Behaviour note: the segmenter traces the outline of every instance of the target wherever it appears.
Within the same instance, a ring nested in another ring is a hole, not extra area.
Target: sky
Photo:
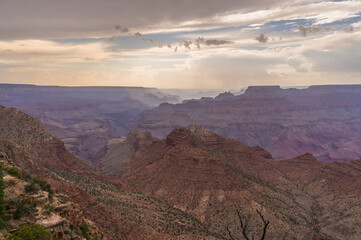
[[[361,84],[361,1],[261,0],[82,0],[0,0],[0,83],[77,86],[136,86],[166,88],[197,89],[237,89],[252,85],[303,86],[325,84]]]

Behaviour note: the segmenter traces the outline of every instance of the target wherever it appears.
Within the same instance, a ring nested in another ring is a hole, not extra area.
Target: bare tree
[[[239,210],[236,211],[239,219],[242,230],[242,233],[245,239],[248,240],[254,240],[255,238],[255,232],[250,238],[249,234],[250,235],[248,227],[248,223],[247,219],[242,216]],[[258,210],[256,210],[261,219],[263,223],[263,231],[260,240],[264,240],[266,235],[267,229],[270,223],[269,221],[265,219],[261,212]],[[231,240],[236,240],[232,234],[228,226],[227,225],[226,229]]]

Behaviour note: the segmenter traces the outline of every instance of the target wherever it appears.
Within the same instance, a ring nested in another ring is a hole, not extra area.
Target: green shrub
[[[8,168],[7,167],[6,172],[9,174],[20,179],[23,179],[24,177],[20,169],[15,167],[10,167],[12,168]]]
[[[41,190],[46,191],[52,194],[53,193],[55,192],[52,189],[50,184],[45,181],[40,179],[34,178],[32,181],[40,186]]]
[[[20,199],[16,197],[12,198],[11,198],[7,200],[6,205],[6,210],[10,210],[9,209],[14,207],[15,206],[21,205],[20,204]]]
[[[20,204],[14,213],[13,212],[13,217],[15,220],[19,220],[22,216],[30,217],[34,217],[34,216],[37,211],[37,210],[34,204],[31,203],[30,199],[23,199],[20,203]]]
[[[7,222],[11,220],[11,215],[5,215],[1,218],[6,222]]]
[[[51,232],[47,230],[43,227],[41,225],[35,224],[33,225],[24,225],[17,231],[13,234],[6,238],[6,240],[50,240],[52,236]]]
[[[50,216],[53,211],[54,213],[54,207],[52,205],[48,204],[47,204],[43,206],[44,213],[49,216],[49,214]]]
[[[40,189],[41,189],[39,185],[33,182],[32,182],[29,184],[25,185],[24,190],[25,188],[25,192],[30,194],[34,194],[38,193]]]
[[[1,217],[0,220],[0,230],[4,229],[5,227],[5,223],[3,219]]]
[[[17,208],[19,209],[15,209],[17,210],[13,212],[13,219],[16,220],[20,220],[22,216],[22,213],[20,208]]]
[[[91,239],[89,225],[86,223],[84,223],[79,226],[82,233],[82,236],[88,240]]]
[[[69,202],[69,198],[65,195],[59,195],[57,196],[60,203],[63,204]]]
[[[41,190],[45,191],[49,193],[49,195],[48,195],[50,200],[52,200],[55,193],[53,189],[52,189],[50,184],[45,181],[40,179],[34,178],[32,181],[40,186]]]

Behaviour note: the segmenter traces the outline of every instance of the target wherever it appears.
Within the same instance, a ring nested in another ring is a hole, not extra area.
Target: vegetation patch
[[[5,240],[50,240],[52,236],[51,232],[47,230],[43,227],[42,226],[37,224],[32,224],[34,225],[24,225],[17,231],[13,234],[6,238]]]
[[[15,167],[9,167],[11,168],[6,168],[6,172],[10,175],[16,177],[20,179],[23,179],[24,177],[24,176],[19,168]]]

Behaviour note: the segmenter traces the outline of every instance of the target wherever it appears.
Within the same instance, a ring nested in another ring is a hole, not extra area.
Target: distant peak
[[[246,91],[247,92],[254,92],[269,91],[282,90],[280,86],[278,85],[271,85],[269,86],[249,86]]]
[[[225,93],[220,93],[219,95],[214,98],[217,100],[221,100],[234,97],[236,96],[230,92],[223,92]]]
[[[260,97],[265,97],[276,96],[280,94],[281,94],[282,90],[280,86],[276,85],[277,86],[252,86],[248,87],[244,94],[245,96]]]

